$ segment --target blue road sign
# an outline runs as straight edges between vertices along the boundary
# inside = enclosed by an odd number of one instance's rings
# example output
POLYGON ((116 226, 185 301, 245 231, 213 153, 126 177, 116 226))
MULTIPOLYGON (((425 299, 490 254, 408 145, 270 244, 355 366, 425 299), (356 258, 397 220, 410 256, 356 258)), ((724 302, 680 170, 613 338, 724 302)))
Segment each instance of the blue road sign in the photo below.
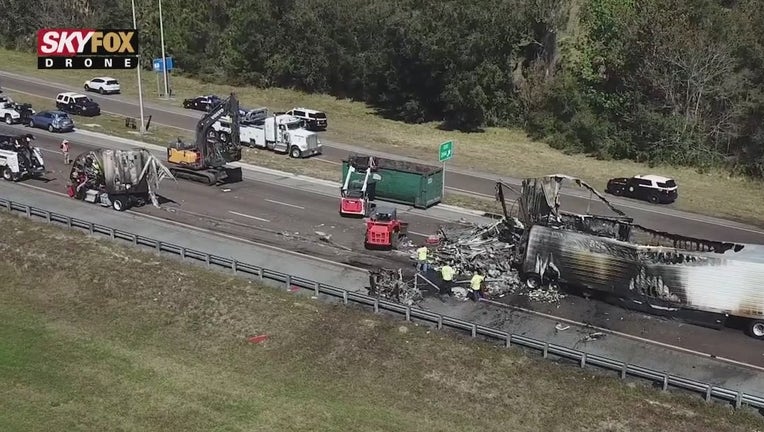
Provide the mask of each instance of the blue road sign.
MULTIPOLYGON (((158 72, 164 72, 162 62, 162 58, 154 58, 153 61, 153 71, 158 72)), ((172 57, 165 57, 165 65, 168 72, 174 68, 174 63, 172 57)))

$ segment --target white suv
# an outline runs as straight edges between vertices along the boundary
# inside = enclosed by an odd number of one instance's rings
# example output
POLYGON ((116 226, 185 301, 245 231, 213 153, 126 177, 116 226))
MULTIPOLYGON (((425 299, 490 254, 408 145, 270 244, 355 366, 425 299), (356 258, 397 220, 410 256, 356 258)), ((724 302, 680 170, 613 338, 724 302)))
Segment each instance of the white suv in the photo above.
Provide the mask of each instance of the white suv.
POLYGON ((109 77, 96 77, 84 83, 84 89, 87 91, 93 91, 101 93, 99 94, 116 93, 120 93, 120 85, 117 79, 109 77))
POLYGON ((305 124, 306 129, 315 131, 316 130, 326 130, 328 125, 327 117, 325 113, 320 111, 304 108, 294 108, 286 112, 286 114, 296 117, 303 121, 305 124))

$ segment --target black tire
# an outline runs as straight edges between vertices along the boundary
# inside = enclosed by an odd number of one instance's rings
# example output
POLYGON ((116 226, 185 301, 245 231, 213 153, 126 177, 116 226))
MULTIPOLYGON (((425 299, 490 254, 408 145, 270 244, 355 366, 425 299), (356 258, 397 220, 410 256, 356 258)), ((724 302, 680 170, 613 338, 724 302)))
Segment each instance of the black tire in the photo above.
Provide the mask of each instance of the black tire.
POLYGON ((2 171, 2 176, 4 180, 8 181, 12 181, 13 179, 13 174, 10 167, 6 166, 5 166, 2 171))
POLYGON ((105 92, 103 88, 100 88, 99 91, 99 92, 102 96, 105 92))
POLYGON ((92 89, 88 86, 90 85, 85 84, 84 86, 84 90, 86 91, 90 91, 92 89))
POLYGON ((48 128, 47 128, 49 132, 53 133, 54 131, 54 126, 53 128, 52 124, 49 124, 48 128))
POLYGON ((658 195, 653 193, 654 194, 650 194, 648 197, 649 202, 655 204, 659 203, 660 200, 658 195))
POLYGON ((6 114, 4 118, 6 124, 11 125, 13 123, 12 118, 10 114, 6 114))
POLYGON ((539 275, 534 273, 529 273, 525 275, 525 281, 526 287, 530 290, 535 290, 540 288, 541 286, 541 279, 539 275))
POLYGON ((764 340, 764 321, 760 320, 750 320, 748 327, 748 334, 752 337, 760 340, 764 340))
POLYGON ((34 122, 35 121, 31 120, 29 122, 29 127, 34 128, 35 126, 34 122))
POLYGON ((290 157, 295 158, 300 158, 302 157, 302 153, 300 149, 296 146, 292 146, 290 150, 290 157))
POLYGON ((218 138, 221 142, 226 143, 227 143, 229 138, 228 133, 222 131, 218 133, 218 138))
POLYGON ((127 206, 125 199, 120 197, 116 197, 118 198, 112 198, 112 208, 117 211, 125 211, 127 206))
POLYGON ((624 192, 624 190, 622 187, 618 186, 611 189, 611 191, 612 195, 617 196, 623 196, 624 192))

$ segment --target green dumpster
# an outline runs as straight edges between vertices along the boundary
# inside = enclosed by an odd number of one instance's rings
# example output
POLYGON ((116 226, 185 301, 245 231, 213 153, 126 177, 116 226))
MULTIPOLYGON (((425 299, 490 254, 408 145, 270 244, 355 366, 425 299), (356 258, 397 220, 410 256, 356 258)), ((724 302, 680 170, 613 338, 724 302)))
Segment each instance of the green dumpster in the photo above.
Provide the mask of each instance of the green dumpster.
MULTIPOLYGON (((398 160, 374 157, 376 167, 373 171, 379 178, 370 181, 368 189, 370 199, 376 199, 403 204, 411 205, 416 208, 424 209, 434 206, 442 201, 443 184, 443 172, 441 167, 427 165, 398 160)), ((350 188, 362 182, 369 163, 369 155, 352 154, 342 163, 342 177, 339 182, 344 183, 351 163, 356 171, 351 175, 350 188)))

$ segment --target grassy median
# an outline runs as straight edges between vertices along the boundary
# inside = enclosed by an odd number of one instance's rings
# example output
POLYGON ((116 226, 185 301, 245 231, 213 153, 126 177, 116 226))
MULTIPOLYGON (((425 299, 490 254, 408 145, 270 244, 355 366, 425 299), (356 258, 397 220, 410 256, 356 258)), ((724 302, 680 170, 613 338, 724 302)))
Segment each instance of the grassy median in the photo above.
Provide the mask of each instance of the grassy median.
POLYGON ((209 271, 4 213, 0 213, 0 273, 3 277, 0 301, 0 430, 17 432, 46 430, 199 431, 219 430, 426 431, 650 430, 735 431, 750 430, 762 420, 756 414, 703 403, 699 398, 669 393, 600 376, 566 365, 425 329, 337 305, 332 306, 209 271), (267 335, 269 339, 257 344, 246 341, 253 335, 267 335))
MULTIPOLYGON (((603 191, 607 178, 645 173, 654 173, 676 177, 681 189, 679 201, 672 207, 693 212, 728 218, 764 226, 764 216, 760 210, 764 205, 764 194, 754 192, 762 189, 763 183, 729 176, 719 170, 701 174, 692 169, 661 166, 655 167, 624 161, 603 161, 580 155, 567 155, 542 143, 532 141, 522 132, 491 127, 483 133, 466 134, 439 130, 436 123, 410 125, 385 119, 363 103, 351 102, 324 95, 312 95, 284 89, 239 88, 201 83, 195 80, 177 76, 170 78, 175 99, 166 101, 157 97, 155 73, 148 72, 141 75, 147 100, 157 104, 168 104, 179 107, 183 98, 205 93, 214 93, 224 96, 232 91, 237 92, 244 106, 255 107, 264 106, 276 110, 288 109, 299 105, 326 111, 329 117, 329 130, 323 135, 330 140, 437 162, 437 147, 442 141, 455 140, 455 155, 451 165, 465 169, 492 173, 500 177, 520 177, 562 173, 579 176, 603 191)), ((38 70, 35 55, 0 49, 0 57, 5 60, 0 68, 10 71, 82 88, 84 82, 95 74, 87 71, 38 70)), ((110 71, 109 74, 120 80, 125 97, 137 97, 136 71, 110 71)), ((337 168, 315 166, 309 170, 329 173, 332 180, 337 178, 337 168)), ((268 156, 258 156, 258 160, 265 166, 268 156)), ((304 168, 292 168, 293 172, 304 168)))

